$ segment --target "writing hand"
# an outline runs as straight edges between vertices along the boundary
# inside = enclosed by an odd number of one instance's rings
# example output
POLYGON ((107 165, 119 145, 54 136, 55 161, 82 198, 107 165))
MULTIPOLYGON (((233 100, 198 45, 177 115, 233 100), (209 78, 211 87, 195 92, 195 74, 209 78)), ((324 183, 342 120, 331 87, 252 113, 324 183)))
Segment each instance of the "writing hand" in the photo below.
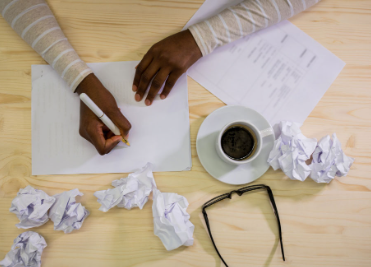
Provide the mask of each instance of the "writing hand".
POLYGON ((112 95, 102 84, 94 74, 90 74, 84 79, 76 89, 77 94, 86 93, 92 100, 112 121, 120 130, 122 136, 115 136, 89 108, 80 100, 80 125, 79 132, 81 136, 94 145, 100 155, 104 155, 108 153, 119 143, 122 138, 127 136, 131 127, 130 123, 123 115, 117 105, 116 101, 112 95))

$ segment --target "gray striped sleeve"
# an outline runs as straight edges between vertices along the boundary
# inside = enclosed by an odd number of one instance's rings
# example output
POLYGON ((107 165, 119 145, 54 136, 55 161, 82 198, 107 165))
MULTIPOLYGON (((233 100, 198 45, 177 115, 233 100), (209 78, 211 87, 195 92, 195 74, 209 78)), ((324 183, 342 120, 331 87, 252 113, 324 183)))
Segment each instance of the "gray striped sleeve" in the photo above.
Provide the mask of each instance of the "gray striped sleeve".
POLYGON ((204 56, 212 52, 216 48, 236 40, 242 37, 287 19, 303 11, 321 0, 245 0, 239 4, 226 9, 219 14, 202 22, 191 26, 189 29, 196 41, 203 55, 204 56))
POLYGON ((91 69, 81 60, 66 38, 45 0, 0 0, 0 13, 13 29, 38 53, 61 75, 68 85, 73 92, 79 84, 88 74, 92 73, 91 69))

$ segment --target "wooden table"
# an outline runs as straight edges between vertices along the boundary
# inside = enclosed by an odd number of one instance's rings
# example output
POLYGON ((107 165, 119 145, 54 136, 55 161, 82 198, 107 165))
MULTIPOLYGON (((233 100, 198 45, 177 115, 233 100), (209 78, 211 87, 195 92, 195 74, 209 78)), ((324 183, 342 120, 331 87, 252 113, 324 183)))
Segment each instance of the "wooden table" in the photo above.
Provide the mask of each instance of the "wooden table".
MULTIPOLYGON (((296 25, 347 63, 345 68, 305 122, 302 131, 306 136, 319 138, 336 131, 346 153, 356 159, 348 176, 334 179, 329 185, 317 184, 308 178, 305 182, 291 181, 280 171, 270 170, 256 182, 267 184, 273 189, 283 225, 283 235, 287 261, 282 262, 278 239, 276 222, 265 192, 235 198, 209 210, 209 214, 217 243, 230 266, 371 266, 371 39, 371 0, 324 0, 319 4, 291 20, 296 25)), ((176 192, 186 197, 190 204, 188 210, 195 228, 193 246, 180 248, 170 252, 166 251, 161 242, 153 233, 151 202, 147 203, 143 210, 129 210, 115 208, 106 213, 99 211, 99 204, 93 195, 95 191, 108 188, 112 180, 128 176, 124 174, 31 176, 31 64, 45 64, 43 60, 0 18, 0 260, 9 250, 15 237, 25 230, 15 228, 18 218, 8 211, 12 200, 19 189, 29 185, 42 190, 51 195, 78 187, 85 195, 80 200, 91 213, 81 230, 68 234, 55 231, 51 222, 34 230, 43 235, 48 244, 42 256, 43 266, 90 266, 177 266, 222 266, 206 231, 200 208, 204 202, 217 195, 238 187, 223 184, 213 179, 202 167, 196 153, 195 142, 198 129, 207 115, 224 104, 189 77, 189 99, 191 128, 193 169, 189 172, 156 173, 155 177, 158 187, 165 192, 176 192)), ((162 1, 138 0, 93 0, 67 1, 49 0, 50 5, 65 33, 82 58, 88 62, 140 60, 152 44, 180 30, 204 1, 200 0, 184 1, 180 0, 162 1)))

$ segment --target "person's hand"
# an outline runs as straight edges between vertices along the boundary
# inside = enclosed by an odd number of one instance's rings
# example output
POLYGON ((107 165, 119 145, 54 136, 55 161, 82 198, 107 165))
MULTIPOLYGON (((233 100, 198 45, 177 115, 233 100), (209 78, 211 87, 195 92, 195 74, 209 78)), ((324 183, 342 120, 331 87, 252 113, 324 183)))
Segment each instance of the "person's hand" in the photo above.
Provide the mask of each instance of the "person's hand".
POLYGON ((166 98, 180 76, 202 56, 202 54, 197 44, 189 30, 185 30, 168 37, 152 46, 137 66, 133 84, 133 89, 136 93, 135 98, 136 101, 141 101, 144 96, 151 81, 152 83, 145 101, 147 106, 152 104, 153 100, 166 80, 166 83, 160 96, 161 100, 166 98))
POLYGON ((80 83, 76 90, 79 95, 82 93, 86 93, 92 100, 112 121, 120 130, 122 136, 115 136, 89 108, 80 100, 80 126, 79 131, 80 135, 95 146, 100 155, 104 155, 108 153, 119 143, 122 138, 127 136, 131 126, 129 122, 123 115, 117 105, 116 101, 112 95, 102 84, 94 74, 90 74, 80 83))

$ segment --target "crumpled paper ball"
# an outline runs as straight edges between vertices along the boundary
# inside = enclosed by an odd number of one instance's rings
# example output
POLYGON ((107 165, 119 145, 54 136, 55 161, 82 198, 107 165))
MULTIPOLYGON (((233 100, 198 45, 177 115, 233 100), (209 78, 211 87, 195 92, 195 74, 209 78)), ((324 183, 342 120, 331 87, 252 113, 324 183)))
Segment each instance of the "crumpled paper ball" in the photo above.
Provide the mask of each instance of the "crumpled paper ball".
POLYGON ((345 155, 341 147, 341 144, 337 138, 335 132, 332 136, 332 141, 329 135, 325 136, 319 141, 317 146, 313 154, 313 160, 311 166, 312 170, 310 176, 315 182, 320 183, 328 183, 332 181, 336 175, 339 177, 344 176, 348 173, 350 168, 354 161, 354 158, 349 157, 345 155))
POLYGON ((27 229, 40 226, 46 223, 49 219, 48 215, 48 211, 55 201, 55 198, 48 195, 43 191, 35 189, 28 185, 25 189, 20 189, 16 196, 13 200, 11 205, 10 212, 15 213, 21 222, 15 225, 19 228, 27 229))
POLYGON ((97 200, 101 205, 102 206, 98 209, 104 212, 106 212, 112 208, 116 206, 122 201, 124 192, 123 192, 122 188, 118 187, 117 188, 98 191, 97 190, 94 194, 95 197, 97 197, 97 200))
POLYGON ((186 198, 175 193, 161 193, 158 189, 154 189, 153 194, 153 204, 152 208, 154 221, 154 234, 159 237, 167 250, 169 251, 177 248, 183 245, 185 246, 189 246, 193 245, 194 239, 193 240, 194 225, 190 221, 190 216, 186 210, 189 204, 186 198))
POLYGON ((76 196, 84 196, 77 188, 72 190, 68 191, 55 195, 56 201, 50 210, 49 215, 50 219, 54 222, 54 230, 60 230, 65 232, 63 233, 69 233, 75 230, 80 229, 85 219, 89 214, 85 207, 80 204, 82 203, 76 203, 76 196))
POLYGON ((98 209, 106 213, 110 209, 116 206, 125 208, 129 210, 135 207, 142 209, 145 204, 148 200, 148 197, 152 191, 152 188, 156 187, 152 171, 154 165, 148 162, 144 167, 139 170, 135 172, 130 174, 127 178, 122 178, 119 180, 112 181, 112 186, 116 187, 113 189, 104 190, 95 192, 94 194, 98 199, 98 201, 102 206, 98 209))
POLYGON ((0 263, 1 266, 6 267, 21 267, 25 266, 30 267, 41 267, 41 257, 43 250, 47 245, 45 239, 39 234, 35 232, 31 231, 26 232, 22 233, 15 239, 10 251, 9 251, 5 257, 0 263))
POLYGON ((299 124, 287 121, 282 121, 279 125, 281 132, 281 134, 274 143, 274 147, 270 153, 268 158, 268 162, 274 170, 281 169, 290 179, 295 180, 304 181, 308 177, 311 172, 311 167, 306 164, 306 162, 311 156, 315 149, 318 141, 314 138, 311 139, 304 136, 301 132, 299 124))

